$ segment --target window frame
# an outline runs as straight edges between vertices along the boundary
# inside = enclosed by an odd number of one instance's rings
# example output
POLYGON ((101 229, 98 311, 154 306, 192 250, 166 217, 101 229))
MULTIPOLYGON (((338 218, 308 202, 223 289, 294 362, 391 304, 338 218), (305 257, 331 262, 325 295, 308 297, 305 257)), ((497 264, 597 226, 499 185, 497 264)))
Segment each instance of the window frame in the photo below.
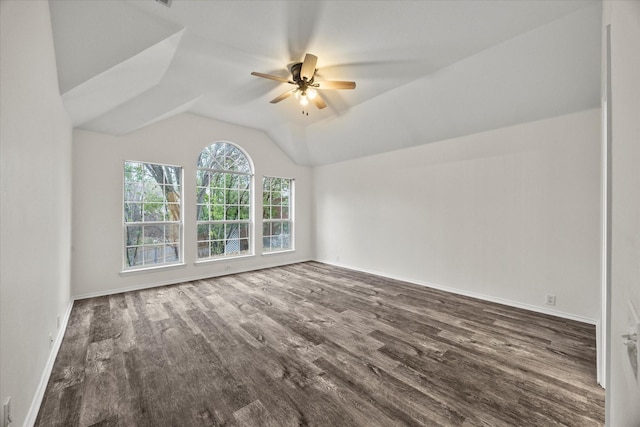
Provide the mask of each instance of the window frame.
MULTIPOLYGON (((196 264, 221 261, 246 257, 255 256, 254 208, 255 190, 255 178, 253 162, 247 152, 238 145, 229 141, 215 141, 203 148, 200 152, 196 168, 196 264), (206 173, 243 176, 249 178, 246 188, 238 187, 238 200, 237 204, 222 204, 201 203, 197 195, 202 188, 199 174, 204 171, 206 173), (204 167, 199 164, 203 152, 216 144, 226 144, 231 146, 244 156, 249 172, 218 168, 214 167, 204 167), (217 206, 223 206, 226 217, 227 206, 238 206, 238 219, 214 219, 202 220, 198 218, 199 207, 217 206), (234 239, 229 239, 226 231, 228 225, 238 224, 238 237, 234 239), (222 239, 211 239, 212 226, 223 226, 222 239), (231 240, 238 240, 239 251, 226 253, 227 243, 231 240), (212 254, 212 246, 213 242, 218 242, 224 246, 224 253, 216 255, 212 254), (208 240, 201 240, 200 234, 201 226, 208 226, 208 240), (201 256, 201 246, 203 242, 208 242, 208 256, 201 256), (240 192, 248 192, 247 204, 240 203, 241 199, 240 192), (246 207, 247 219, 241 219, 241 207, 246 207), (242 240, 247 240, 247 250, 242 250, 242 240), (246 225, 246 237, 242 235, 242 225, 246 225)), ((226 187, 213 187, 214 190, 233 190, 233 188, 226 187)), ((211 182, 206 186, 211 190, 211 182)), ((214 163, 221 164, 217 159, 214 163)))
POLYGON ((262 254, 268 255, 295 251, 295 178, 277 176, 263 175, 262 202, 262 254), (265 205, 265 186, 266 180, 284 180, 288 181, 288 205, 278 204, 271 204, 265 205), (273 229, 273 224, 280 223, 281 231, 284 227, 284 223, 288 224, 289 232, 289 243, 288 247, 282 247, 272 250, 270 245, 268 248, 265 244, 265 239, 275 237, 282 234, 271 234, 265 235, 265 225, 269 224, 272 231, 273 229), (281 212, 280 217, 276 218, 271 217, 267 218, 264 216, 268 209, 270 217, 274 208, 280 208, 281 212), (285 205, 288 209, 288 218, 282 218, 282 209, 285 205))
MULTIPOLYGON (((122 243, 122 273, 128 273, 167 268, 184 265, 184 205, 183 201, 184 185, 184 169, 181 165, 176 165, 145 161, 128 160, 124 160, 122 164, 122 243), (179 181, 178 187, 178 196, 177 201, 168 201, 163 191, 163 202, 165 214, 170 210, 169 206, 174 205, 178 205, 179 220, 131 221, 127 221, 126 208, 127 203, 144 203, 144 201, 137 201, 127 200, 126 164, 151 165, 155 166, 175 168, 176 176, 179 181), (128 265, 128 256, 129 248, 135 247, 144 248, 163 247, 172 246, 166 242, 162 243, 134 245, 130 245, 128 240, 127 231, 128 227, 142 227, 142 232, 144 237, 144 227, 169 227, 172 226, 177 226, 176 241, 179 247, 177 255, 178 259, 173 261, 145 263, 146 255, 143 251, 142 260, 142 264, 132 266, 128 265)), ((161 186, 156 180, 155 185, 161 186)), ((145 215, 143 210, 140 215, 145 215)), ((166 259, 166 255, 162 257, 166 259)))

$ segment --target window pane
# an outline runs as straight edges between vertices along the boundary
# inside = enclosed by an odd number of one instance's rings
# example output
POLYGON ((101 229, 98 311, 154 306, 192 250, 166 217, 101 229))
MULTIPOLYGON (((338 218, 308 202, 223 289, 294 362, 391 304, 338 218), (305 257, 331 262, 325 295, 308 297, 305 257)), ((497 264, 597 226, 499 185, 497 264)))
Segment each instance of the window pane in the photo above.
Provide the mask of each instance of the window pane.
POLYGON ((210 226, 210 239, 213 240, 221 240, 225 238, 224 228, 225 228, 224 224, 213 224, 211 225, 210 226))
POLYGON ((211 221, 212 220, 217 221, 221 221, 225 219, 225 209, 224 205, 215 205, 210 207, 209 216, 211 221))
POLYGON ((281 193, 278 191, 273 191, 271 194, 271 204, 276 205, 280 205, 282 201, 281 198, 281 193))
POLYGON ((247 224, 239 224, 239 237, 244 238, 249 238, 249 225, 247 224))
POLYGON ((224 254, 224 250, 225 246, 223 241, 213 241, 210 243, 210 247, 211 255, 209 256, 219 256, 224 254))
POLYGON ((134 247, 132 248, 127 248, 127 265, 130 266, 135 266, 142 265, 142 251, 139 251, 139 247, 134 247))
POLYGON ((227 189, 231 189, 236 188, 236 180, 234 179, 235 175, 233 174, 224 174, 224 188, 227 189))
POLYGON ((263 179, 263 190, 266 194, 269 190, 270 191, 272 179, 273 178, 265 177, 263 179))
POLYGON ((249 190, 250 188, 251 180, 251 176, 249 175, 238 175, 237 179, 238 181, 238 188, 242 190, 249 190))
POLYGON ((224 205, 225 203, 225 190, 223 189, 212 189, 211 192, 211 198, 210 203, 218 205, 224 205))
POLYGON ((272 225, 272 235, 277 236, 275 235, 280 235, 282 231, 282 226, 280 222, 273 222, 272 225))
POLYGON ((197 170, 196 173, 196 186, 200 187, 203 186, 208 186, 208 183, 210 179, 210 176, 211 172, 209 171, 201 170, 197 170))
POLYGON ((174 245, 169 245, 165 247, 165 262, 178 262, 180 259, 180 247, 179 243, 174 245))
POLYGON ((229 204, 235 205, 238 204, 238 200, 239 200, 238 196, 238 192, 234 190, 231 190, 227 192, 226 203, 229 204))
POLYGON ((242 220, 246 220, 250 219, 250 217, 249 206, 240 206, 239 211, 239 219, 242 220))
POLYGON ((156 245, 150 246, 145 246, 143 250, 144 252, 143 259, 143 263, 148 265, 149 264, 156 264, 160 262, 163 262, 162 257, 162 251, 161 253, 162 248, 156 245))
POLYGON ((197 212, 197 220, 200 221, 205 221, 209 220, 209 210, 207 205, 198 204, 196 208, 197 212))
POLYGON ((144 226, 143 229, 144 236, 143 237, 144 244, 154 244, 164 240, 164 226, 144 226))
POLYGON ((246 205, 249 205, 251 200, 250 199, 250 191, 246 190, 242 190, 238 192, 238 203, 246 205))
POLYGON ((206 242, 198 242, 198 258, 205 258, 210 257, 209 246, 209 242, 204 241, 206 242))
POLYGON ((209 225, 204 224, 206 225, 198 225, 197 228, 198 232, 198 236, 197 240, 200 242, 204 241, 209 240, 209 225))
POLYGON ((129 202, 125 202, 124 212, 125 216, 125 222, 138 222, 142 221, 142 207, 140 203, 129 202))
POLYGON ((143 182, 125 181, 125 193, 124 197, 125 201, 142 201, 144 192, 143 182))
POLYGON ((180 227, 177 223, 172 225, 167 225, 165 229, 165 242, 169 243, 170 244, 179 244, 180 240, 180 227))
POLYGON ((138 245, 142 244, 142 239, 143 233, 142 235, 143 227, 141 226, 126 226, 126 246, 138 245))

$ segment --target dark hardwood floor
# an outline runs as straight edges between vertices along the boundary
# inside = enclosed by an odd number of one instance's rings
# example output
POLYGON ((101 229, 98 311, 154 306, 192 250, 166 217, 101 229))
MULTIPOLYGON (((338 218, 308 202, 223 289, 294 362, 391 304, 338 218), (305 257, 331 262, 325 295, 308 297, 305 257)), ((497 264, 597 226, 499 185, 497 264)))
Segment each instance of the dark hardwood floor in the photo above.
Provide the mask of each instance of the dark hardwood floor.
POLYGON ((314 262, 300 264, 84 300, 76 302, 37 418, 37 426, 436 426, 602 426, 604 422, 604 391, 596 384, 595 329, 591 326, 314 262))

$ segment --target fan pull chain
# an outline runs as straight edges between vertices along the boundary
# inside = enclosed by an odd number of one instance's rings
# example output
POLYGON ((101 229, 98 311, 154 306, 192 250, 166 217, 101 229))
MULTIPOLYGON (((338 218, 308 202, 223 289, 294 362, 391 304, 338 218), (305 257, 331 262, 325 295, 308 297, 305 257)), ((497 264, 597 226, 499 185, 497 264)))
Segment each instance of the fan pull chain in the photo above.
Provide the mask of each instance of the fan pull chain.
POLYGON ((302 115, 304 115, 308 116, 309 114, 309 113, 304 111, 303 109, 302 111, 302 115))

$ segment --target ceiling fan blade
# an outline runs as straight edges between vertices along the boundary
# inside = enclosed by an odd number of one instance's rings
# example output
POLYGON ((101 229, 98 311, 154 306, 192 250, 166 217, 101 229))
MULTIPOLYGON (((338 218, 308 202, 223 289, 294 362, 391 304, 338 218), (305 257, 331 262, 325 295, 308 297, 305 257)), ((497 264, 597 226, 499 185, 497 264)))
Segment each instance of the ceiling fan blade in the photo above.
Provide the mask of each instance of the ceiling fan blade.
POLYGON ((251 75, 252 75, 264 78, 281 82, 285 83, 289 83, 294 84, 289 79, 282 77, 256 72, 252 72, 251 75))
POLYGON ((289 57, 298 59, 306 53, 309 46, 314 38, 318 28, 318 24, 321 19, 322 14, 325 7, 325 2, 311 1, 292 1, 287 3, 286 10, 287 34, 286 40, 288 45, 289 57))
POLYGON ((302 64, 300 75, 301 78, 307 78, 305 79, 310 80, 314 77, 317 61, 317 56, 307 53, 302 64))
POLYGON ((279 102, 289 97, 293 94, 293 91, 287 91, 270 101, 270 103, 272 103, 274 104, 279 102))
POLYGON ((357 83, 349 81, 320 81, 322 82, 316 82, 320 85, 316 89, 355 89, 357 83))
POLYGON ((326 107, 328 107, 327 106, 323 99, 318 95, 316 95, 311 101, 318 109, 322 109, 326 107))

